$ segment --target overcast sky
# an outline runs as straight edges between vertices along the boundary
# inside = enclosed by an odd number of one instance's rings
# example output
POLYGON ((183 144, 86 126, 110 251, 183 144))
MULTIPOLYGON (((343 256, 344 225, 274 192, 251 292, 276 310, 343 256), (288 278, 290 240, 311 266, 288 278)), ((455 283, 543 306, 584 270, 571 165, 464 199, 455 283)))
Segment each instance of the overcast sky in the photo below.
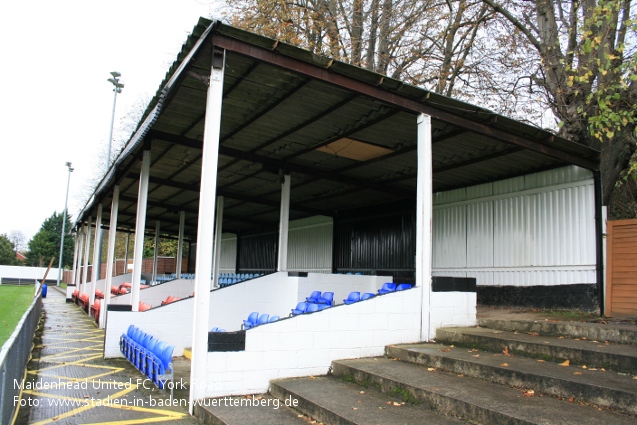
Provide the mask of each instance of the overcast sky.
POLYGON ((70 161, 75 171, 71 174, 69 198, 69 214, 76 216, 86 199, 86 183, 95 173, 100 151, 105 152, 108 141, 113 101, 113 86, 107 81, 111 71, 120 71, 125 88, 117 99, 115 126, 119 126, 124 113, 130 110, 143 99, 149 100, 155 93, 167 70, 200 17, 219 16, 212 6, 213 0, 61 0, 30 0, 26 1, 3 1, 0 7, 1 89, 0 100, 0 235, 20 230, 28 241, 54 211, 63 212, 68 173, 65 163, 70 161))

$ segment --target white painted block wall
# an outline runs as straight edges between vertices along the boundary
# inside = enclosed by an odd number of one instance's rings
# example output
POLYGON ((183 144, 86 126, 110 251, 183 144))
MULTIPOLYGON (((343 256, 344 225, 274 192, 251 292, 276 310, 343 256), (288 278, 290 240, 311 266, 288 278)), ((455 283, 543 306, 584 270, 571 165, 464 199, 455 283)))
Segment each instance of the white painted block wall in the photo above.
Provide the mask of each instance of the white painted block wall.
POLYGON ((420 310, 421 287, 388 294, 350 305, 340 305, 315 313, 297 316, 273 323, 246 330, 246 350, 241 352, 208 352, 208 366, 206 380, 206 397, 230 395, 262 393, 268 390, 269 380, 290 377, 326 374, 333 360, 383 355, 385 345, 392 344, 418 342, 420 333, 420 310))
POLYGON ((442 327, 452 327, 473 326, 477 325, 476 314, 476 309, 477 301, 476 292, 431 292, 431 302, 430 317, 432 328, 432 335, 435 335, 435 330, 442 327))

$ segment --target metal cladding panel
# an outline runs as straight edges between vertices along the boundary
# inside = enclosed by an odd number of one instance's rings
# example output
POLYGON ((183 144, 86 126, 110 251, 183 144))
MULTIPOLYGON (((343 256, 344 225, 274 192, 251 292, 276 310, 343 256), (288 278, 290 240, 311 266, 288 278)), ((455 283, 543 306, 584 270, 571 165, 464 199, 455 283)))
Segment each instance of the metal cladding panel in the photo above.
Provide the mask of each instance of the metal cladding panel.
POLYGON ((332 268, 332 255, 333 221, 330 217, 318 216, 291 222, 288 234, 288 270, 293 271, 314 271, 331 272, 332 268))
POLYGON ((466 263, 467 267, 493 267, 494 263, 493 218, 493 202, 480 202, 467 205, 467 259, 466 263))
POLYGON ((466 209, 465 205, 434 209, 433 214, 433 244, 434 248, 433 253, 433 267, 465 267, 467 258, 466 209))
POLYGON ((540 192, 533 196, 535 203, 534 209, 535 213, 531 215, 533 235, 532 265, 539 266, 576 265, 595 264, 595 242, 594 193, 593 182, 585 184, 546 192, 540 192))
POLYGON ((241 235, 239 241, 239 271, 251 271, 266 272, 276 270, 277 242, 277 231, 253 235, 241 235))
POLYGON ((466 200, 466 188, 457 189, 443 192, 438 192, 433 194, 433 205, 441 205, 449 203, 457 202, 466 200))
MULTIPOLYGON (((478 278, 478 285, 547 285, 596 282, 595 267, 595 245, 594 186, 589 171, 567 166, 564 170, 558 170, 493 183, 493 195, 489 195, 489 189, 484 185, 465 189, 469 200, 439 205, 434 208, 434 266, 437 275, 465 275, 478 278), (462 253, 462 227, 466 225, 466 265, 461 265, 463 259, 457 257, 462 253), (524 178, 533 183, 530 189, 521 189, 524 178), (472 199, 481 193, 485 196, 472 199), (466 217, 461 213, 464 207, 466 217)), ((446 200, 459 199, 458 191, 437 198, 446 200)))
POLYGON ((338 271, 357 271, 375 273, 379 271, 389 271, 395 278, 413 278, 415 255, 415 212, 404 212, 389 215, 384 217, 362 217, 358 219, 336 222, 335 242, 336 250, 336 262, 335 266, 338 271))
POLYGON ((521 176, 519 177, 513 178, 494 182, 492 183, 493 187, 493 195, 505 194, 517 192, 521 191, 525 189, 525 176, 521 176))
POLYGON ((493 265, 497 267, 532 266, 528 247, 530 242, 528 225, 529 223, 529 200, 527 196, 516 196, 510 198, 493 200, 494 216, 493 229, 494 261, 493 265))
POLYGON ((592 173, 588 170, 575 166, 568 166, 560 168, 537 173, 525 176, 525 189, 530 189, 550 186, 560 184, 572 183, 592 179, 593 177, 592 173))
POLYGON ((236 235, 229 234, 227 235, 222 235, 221 248, 221 253, 219 269, 227 270, 225 269, 236 270, 237 239, 236 235))

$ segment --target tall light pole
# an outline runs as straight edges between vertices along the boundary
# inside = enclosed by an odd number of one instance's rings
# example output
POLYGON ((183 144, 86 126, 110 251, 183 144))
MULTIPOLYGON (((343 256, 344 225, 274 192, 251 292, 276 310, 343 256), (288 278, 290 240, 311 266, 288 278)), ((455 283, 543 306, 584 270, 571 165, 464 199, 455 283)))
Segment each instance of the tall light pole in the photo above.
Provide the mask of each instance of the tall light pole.
POLYGON ((61 238, 60 248, 59 255, 58 276, 57 281, 57 286, 60 286, 61 275, 62 271, 63 253, 65 233, 65 228, 67 213, 68 194, 69 192, 70 180, 71 172, 75 171, 71 166, 71 162, 66 162, 65 164, 68 168, 68 172, 67 185, 63 218, 61 238))
POLYGON ((113 102, 112 115, 108 145, 107 159, 106 166, 106 170, 108 170, 111 164, 111 149, 113 134, 114 121, 116 105, 117 94, 122 92, 123 87, 124 89, 124 84, 119 82, 121 75, 118 71, 114 71, 110 73, 113 76, 107 80, 113 84, 114 98, 113 102))
MULTIPOLYGON (((108 143, 108 147, 105 171, 107 173, 111 165, 111 156, 114 122, 116 106, 117 94, 122 92, 124 84, 120 82, 121 73, 114 71, 110 73, 112 77, 106 80, 113 84, 114 88, 113 87, 114 96, 110 129, 108 143)), ((102 229, 96 229, 96 236, 99 240, 97 263, 94 267, 97 267, 98 273, 98 278, 99 280, 101 269, 102 243, 104 234, 102 229)), ((115 231, 113 228, 111 231, 115 231)))

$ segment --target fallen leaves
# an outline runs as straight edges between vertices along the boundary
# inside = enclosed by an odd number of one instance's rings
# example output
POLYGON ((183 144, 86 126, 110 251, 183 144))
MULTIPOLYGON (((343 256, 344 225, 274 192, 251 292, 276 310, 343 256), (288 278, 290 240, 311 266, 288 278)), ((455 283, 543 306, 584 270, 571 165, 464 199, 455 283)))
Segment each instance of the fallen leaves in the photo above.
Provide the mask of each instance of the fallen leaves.
POLYGON ((434 368, 431 367, 427 368, 427 370, 431 372, 437 370, 434 368))
POLYGON ((535 393, 534 390, 524 390, 523 393, 524 396, 530 397, 534 396, 535 393))
POLYGON ((574 372, 574 375, 582 375, 582 372, 576 371, 578 372, 574 372))
POLYGON ((505 346, 504 351, 503 349, 503 354, 506 356, 510 357, 514 357, 509 351, 508 346, 505 346))
POLYGON ((537 362, 544 363, 545 363, 545 360, 541 359, 538 359, 537 362))
POLYGON ((445 349, 441 349, 438 351, 445 352, 449 352, 452 350, 449 348, 445 349))
POLYGON ((536 332, 528 332, 527 334, 531 336, 540 336, 540 334, 536 332))
POLYGON ((499 365, 503 367, 508 367, 509 366, 508 363, 503 363, 499 365))
POLYGON ((566 360, 562 363, 558 364, 561 366, 565 366, 566 367, 570 366, 570 360, 566 359, 568 360, 566 360))

